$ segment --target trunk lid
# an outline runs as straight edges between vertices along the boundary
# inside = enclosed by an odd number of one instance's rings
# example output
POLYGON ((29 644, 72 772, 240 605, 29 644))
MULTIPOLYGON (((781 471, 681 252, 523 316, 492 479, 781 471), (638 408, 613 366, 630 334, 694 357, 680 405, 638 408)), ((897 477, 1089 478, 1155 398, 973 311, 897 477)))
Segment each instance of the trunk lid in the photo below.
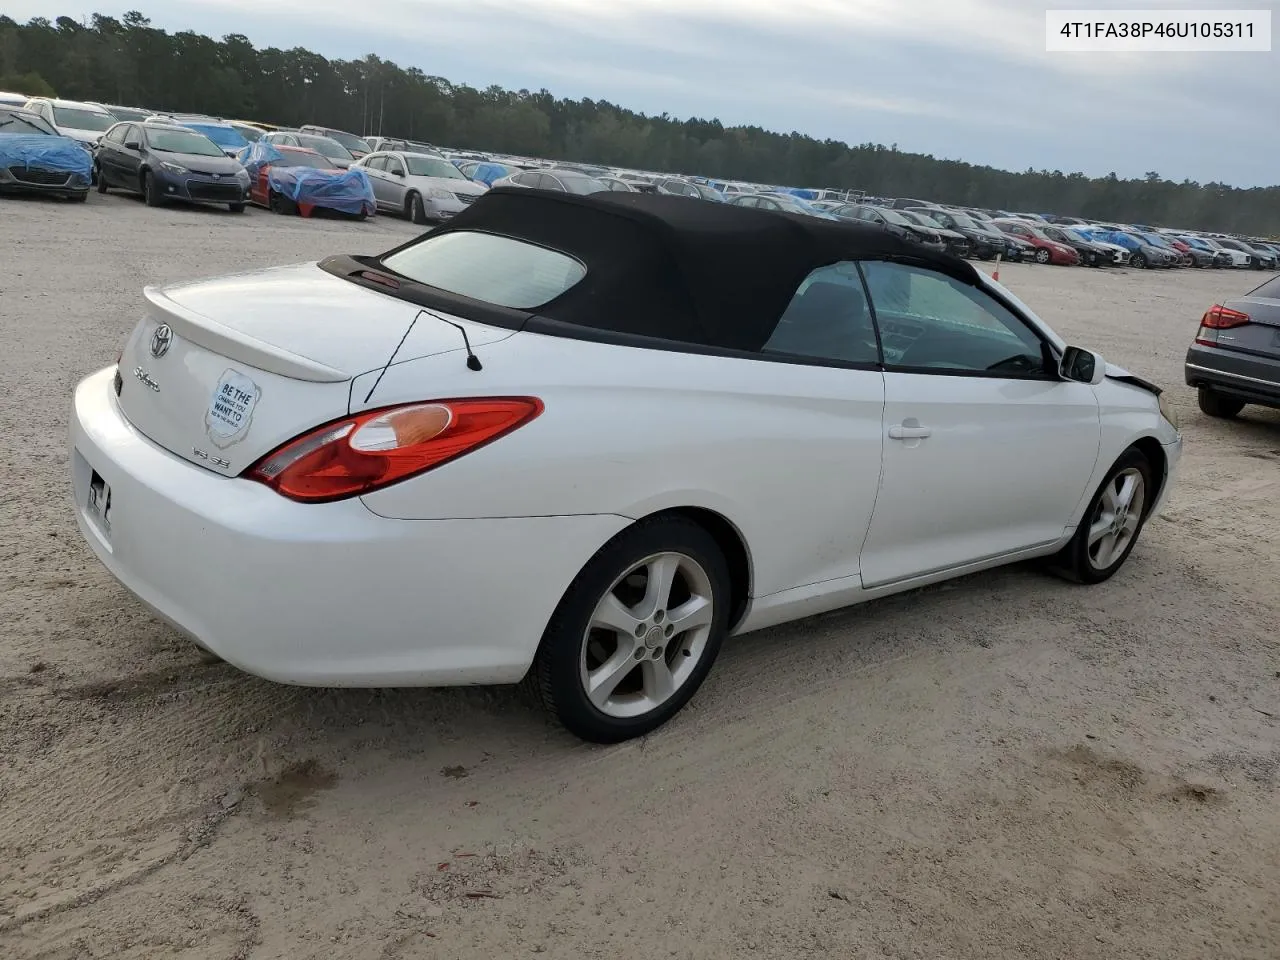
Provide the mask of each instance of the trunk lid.
MULTIPOLYGON (((384 366, 394 355, 397 362, 465 348, 459 331, 407 303, 358 286, 308 264, 146 290, 146 312, 130 336, 121 355, 119 404, 124 415, 141 434, 179 457, 226 476, 234 476, 267 453, 306 430, 349 413, 351 380, 360 374, 384 366)), ((466 329, 474 349, 515 332, 448 317, 466 329)))
POLYGON ((1216 339, 1218 347, 1250 353, 1271 358, 1280 358, 1280 300, 1268 297, 1245 296, 1224 301, 1222 306, 1248 314, 1250 322, 1242 326, 1218 330, 1216 339))

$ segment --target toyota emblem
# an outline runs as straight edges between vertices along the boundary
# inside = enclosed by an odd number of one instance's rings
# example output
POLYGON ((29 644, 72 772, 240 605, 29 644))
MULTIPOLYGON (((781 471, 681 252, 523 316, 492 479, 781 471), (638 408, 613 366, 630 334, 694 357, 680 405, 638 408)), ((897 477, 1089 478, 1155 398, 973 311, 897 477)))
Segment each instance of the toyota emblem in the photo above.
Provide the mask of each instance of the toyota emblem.
POLYGON ((171 344, 173 334, 169 325, 162 323, 157 327, 152 336, 150 343, 150 353, 155 358, 160 358, 167 352, 171 344))

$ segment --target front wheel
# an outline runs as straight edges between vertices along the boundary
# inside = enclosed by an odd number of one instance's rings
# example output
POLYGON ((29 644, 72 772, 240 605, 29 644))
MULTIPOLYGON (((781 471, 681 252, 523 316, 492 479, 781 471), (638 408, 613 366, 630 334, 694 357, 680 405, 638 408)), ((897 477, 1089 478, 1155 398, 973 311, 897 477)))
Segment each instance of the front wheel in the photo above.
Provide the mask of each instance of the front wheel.
POLYGON ((1038 248, 1035 255, 1036 262, 1040 264, 1046 264, 1050 262, 1051 254, 1049 250, 1045 248, 1038 248))
POLYGON ((1145 269, 1147 265, 1146 257, 1140 253, 1134 253, 1131 258, 1130 262, 1131 266, 1138 269, 1145 269))
POLYGON ((1115 464, 1091 501, 1073 538, 1051 562, 1051 567, 1062 576, 1079 583, 1094 584, 1107 580, 1118 571, 1130 554, 1144 526, 1147 513, 1154 496, 1151 464, 1139 450, 1130 448, 1115 464))
POLYGON ((246 207, 245 203, 232 203, 228 205, 228 210, 232 213, 243 213, 246 207))
POLYGON ((157 185, 154 177, 150 171, 145 171, 143 175, 143 193, 145 202, 148 206, 157 207, 163 204, 164 200, 157 185))
POLYGON ((108 185, 104 176, 100 168, 96 172, 95 180, 97 192, 100 194, 106 194, 108 191, 108 185))
POLYGON ((644 735, 662 725, 687 703, 709 673, 727 630, 730 575, 721 549, 703 527, 680 517, 659 517, 632 525, 599 550, 570 585, 546 628, 528 679, 545 706, 568 731, 589 742, 615 743, 644 735))
POLYGON ((412 193, 409 199, 409 218, 413 224, 424 225, 428 223, 427 215, 422 197, 417 193, 412 193))

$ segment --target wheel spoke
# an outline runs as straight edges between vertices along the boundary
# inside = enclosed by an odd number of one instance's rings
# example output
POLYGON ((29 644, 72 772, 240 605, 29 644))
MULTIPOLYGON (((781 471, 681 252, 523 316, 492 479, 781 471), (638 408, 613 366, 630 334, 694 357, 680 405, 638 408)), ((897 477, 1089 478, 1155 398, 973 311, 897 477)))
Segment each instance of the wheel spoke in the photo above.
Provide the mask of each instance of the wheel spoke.
POLYGON ((1118 510, 1120 505, 1117 499, 1116 489, 1114 481, 1107 484, 1103 491, 1102 502, 1103 507, 1106 512, 1113 514, 1118 510))
POLYGON ((1108 534, 1101 538, 1098 544, 1095 559, 1096 566, 1100 569, 1104 569, 1110 565, 1112 561, 1116 546, 1116 537, 1114 533, 1108 531, 1108 534))
POLYGON ((1130 513, 1126 518, 1122 526, 1121 532, 1128 536, 1134 535, 1137 529, 1139 522, 1139 516, 1134 513, 1130 513))
POLYGON ((669 612, 669 622, 674 629, 673 636, 692 629, 710 624, 712 620, 713 608, 711 601, 706 597, 694 596, 677 608, 669 612))
POLYGON ((1089 546, 1092 547, 1100 540, 1110 532, 1112 523, 1111 518, 1105 515, 1101 515, 1091 526, 1088 539, 1089 546))
POLYGON ((591 620, 591 626, 607 630, 630 639, 635 637, 639 620, 613 593, 609 593, 598 604, 591 620))
POLYGON ((644 695, 656 705, 663 702, 671 696, 675 688, 674 678, 668 665, 663 657, 656 660, 646 660, 640 664, 642 676, 644 695))
POLYGON ((670 554, 665 554, 652 559, 646 567, 647 579, 645 597, 639 607, 647 616, 656 610, 665 610, 668 606, 679 565, 679 558, 670 554))
POLYGON ((632 646, 628 644, 620 644, 612 657, 599 667, 590 673, 587 693, 589 698, 597 708, 603 709, 621 681, 634 669, 636 664, 632 654, 632 646))
POLYGON ((1122 509, 1127 509, 1132 501, 1137 484, 1135 478, 1131 475, 1124 475, 1120 478, 1121 482, 1119 488, 1115 494, 1117 506, 1122 509))

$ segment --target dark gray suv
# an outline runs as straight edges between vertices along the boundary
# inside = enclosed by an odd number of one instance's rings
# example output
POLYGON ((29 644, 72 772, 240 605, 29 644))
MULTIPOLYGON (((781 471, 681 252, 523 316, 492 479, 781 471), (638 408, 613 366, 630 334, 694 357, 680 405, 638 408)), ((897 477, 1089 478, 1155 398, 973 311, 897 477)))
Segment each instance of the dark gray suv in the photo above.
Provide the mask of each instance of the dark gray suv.
POLYGON ((1188 350, 1185 363, 1185 380, 1188 385, 1197 388, 1200 408, 1211 417, 1234 418, 1248 403, 1280 408, 1280 276, 1271 279, 1242 297, 1227 300, 1213 306, 1204 314, 1194 342, 1188 350))

